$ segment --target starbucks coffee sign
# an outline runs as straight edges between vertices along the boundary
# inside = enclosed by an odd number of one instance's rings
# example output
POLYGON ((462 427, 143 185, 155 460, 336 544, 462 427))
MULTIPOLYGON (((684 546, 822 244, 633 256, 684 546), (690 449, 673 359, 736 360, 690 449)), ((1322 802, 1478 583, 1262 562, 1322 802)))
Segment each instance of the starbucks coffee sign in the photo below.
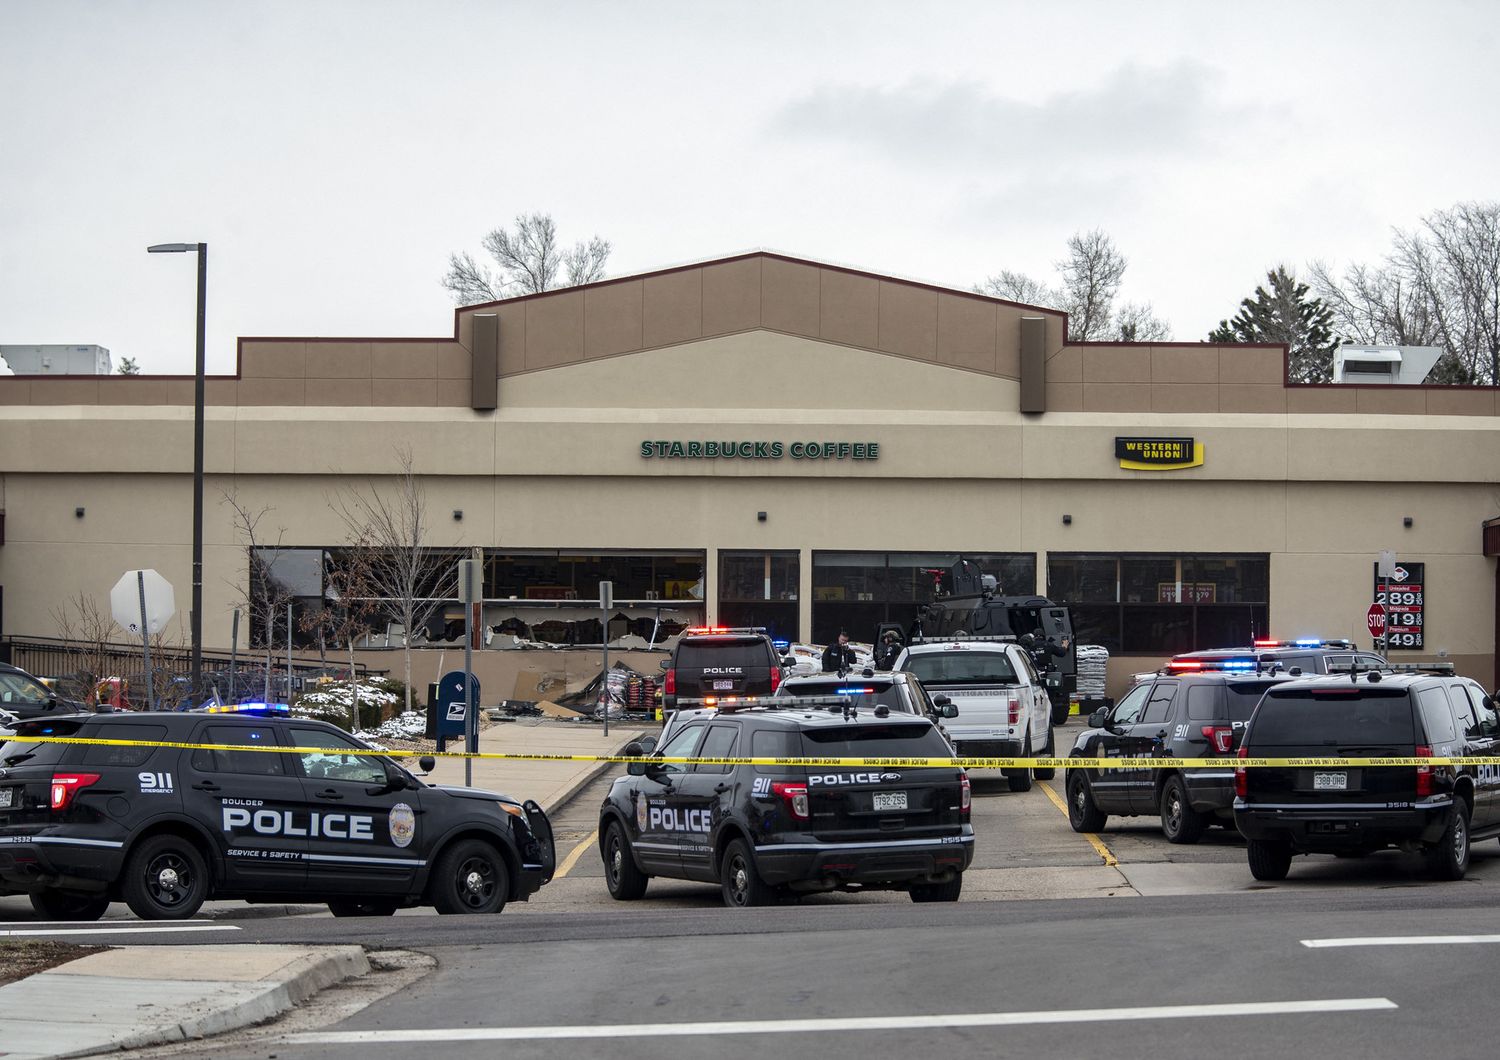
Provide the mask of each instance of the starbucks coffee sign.
POLYGON ((681 460, 780 460, 784 458, 799 460, 878 461, 880 445, 875 442, 797 441, 787 443, 779 441, 656 440, 640 442, 639 453, 643 459, 681 460))

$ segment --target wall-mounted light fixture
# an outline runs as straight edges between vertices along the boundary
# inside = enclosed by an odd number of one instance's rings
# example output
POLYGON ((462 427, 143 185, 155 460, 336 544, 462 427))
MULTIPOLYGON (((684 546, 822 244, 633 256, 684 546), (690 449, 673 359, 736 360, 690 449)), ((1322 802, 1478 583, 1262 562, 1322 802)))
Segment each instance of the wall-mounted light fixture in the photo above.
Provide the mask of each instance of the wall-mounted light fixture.
POLYGON ((1062 517, 1062 521, 1063 525, 1071 525, 1072 521, 1072 517, 1071 514, 1064 514, 1062 517))
POLYGON ((85 515, 85 508, 81 506, 75 508, 75 517, 82 519, 85 515))
POLYGON ((1406 528, 1412 528, 1414 521, 1412 516, 1405 516, 1403 519, 1403 526, 1406 528))
POLYGON ((452 512, 452 516, 455 521, 462 521, 464 514, 463 509, 454 509, 452 512))
POLYGON ((763 522, 767 521, 767 511, 757 511, 757 519, 759 522, 763 522))

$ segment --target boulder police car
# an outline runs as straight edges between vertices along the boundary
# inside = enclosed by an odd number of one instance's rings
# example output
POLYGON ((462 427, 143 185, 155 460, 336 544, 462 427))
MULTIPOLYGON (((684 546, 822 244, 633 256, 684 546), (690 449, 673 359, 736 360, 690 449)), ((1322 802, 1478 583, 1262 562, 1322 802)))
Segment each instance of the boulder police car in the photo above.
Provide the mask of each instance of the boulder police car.
MULTIPOLYGON (((719 884, 726 906, 755 906, 811 892, 871 889, 906 890, 916 902, 956 901, 973 854, 969 781, 959 765, 824 768, 781 764, 757 766, 662 762, 631 762, 628 775, 615 780, 601 808, 599 834, 608 890, 619 901, 642 898, 653 875, 719 884)), ((716 711, 688 712, 653 758, 729 758, 952 759, 954 753, 931 719, 878 706, 855 706, 850 696, 719 699, 716 711)), ((645 755, 656 747, 649 738, 626 752, 645 755)))
POLYGON ((336 916, 389 915, 401 906, 432 905, 441 913, 496 913, 510 900, 525 901, 551 878, 556 863, 551 825, 539 806, 483 790, 429 785, 383 757, 358 753, 368 747, 328 723, 219 715, 145 713, 71 716, 17 723, 15 736, 99 738, 123 741, 116 745, 15 741, 0 743, 0 894, 28 894, 37 913, 51 920, 96 920, 118 899, 144 920, 188 918, 210 897, 268 902, 325 901, 336 916), (137 745, 123 740, 211 745, 194 749, 137 745))

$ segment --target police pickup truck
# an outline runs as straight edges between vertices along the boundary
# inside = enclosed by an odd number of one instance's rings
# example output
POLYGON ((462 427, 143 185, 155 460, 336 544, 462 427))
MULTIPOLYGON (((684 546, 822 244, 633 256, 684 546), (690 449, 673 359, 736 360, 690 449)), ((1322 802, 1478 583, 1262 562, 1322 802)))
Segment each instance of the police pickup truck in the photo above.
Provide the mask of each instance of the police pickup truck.
POLYGON ((143 920, 191 918, 209 897, 264 902, 326 902, 336 916, 389 915, 401 906, 433 905, 441 913, 497 913, 511 900, 525 901, 551 878, 556 863, 551 825, 539 805, 476 789, 429 785, 335 727, 316 721, 254 718, 229 714, 143 713, 70 716, 20 722, 0 750, 0 894, 28 894, 37 913, 51 920, 97 920, 112 901, 123 901, 143 920), (93 738, 116 742, 88 744, 50 742, 47 737, 93 738))
POLYGON ((649 737, 626 752, 663 760, 630 763, 629 774, 614 781, 601 807, 599 834, 609 893, 617 900, 641 899, 652 876, 718 883, 727 907, 759 906, 819 891, 906 890, 915 902, 957 901, 973 852, 969 781, 958 765, 813 767, 780 763, 751 766, 669 762, 674 758, 803 758, 952 760, 953 752, 930 719, 880 706, 856 706, 848 696, 724 699, 715 710, 688 714, 659 749, 649 737))
MULTIPOLYGON (((944 724, 961 757, 1051 757, 1055 751, 1049 696, 1028 655, 1012 636, 952 636, 943 638, 918 638, 898 656, 895 668, 913 673, 932 697, 946 696, 958 710, 955 719, 944 724)), ((1011 792, 1023 792, 1031 789, 1033 774, 1039 779, 1051 779, 1055 771, 1050 768, 1005 770, 1011 792)))

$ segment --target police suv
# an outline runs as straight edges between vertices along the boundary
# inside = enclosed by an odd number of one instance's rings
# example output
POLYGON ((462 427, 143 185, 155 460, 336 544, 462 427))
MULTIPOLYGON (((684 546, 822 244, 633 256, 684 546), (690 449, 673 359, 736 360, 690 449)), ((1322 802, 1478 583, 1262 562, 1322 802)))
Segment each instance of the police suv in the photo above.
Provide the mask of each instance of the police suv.
MULTIPOLYGON (((958 711, 945 728, 961 756, 986 757, 1051 757, 1055 751, 1049 695, 1029 656, 1012 636, 956 636, 941 639, 917 637, 898 657, 895 668, 913 673, 930 695, 948 697, 958 711)), ((1033 777, 1051 779, 1053 768, 1005 770, 1011 792, 1030 790, 1033 777)))
POLYGON ((389 915, 399 907, 433 905, 441 913, 496 913, 510 900, 525 901, 553 876, 555 857, 551 826, 541 807, 491 792, 427 784, 330 724, 301 720, 272 720, 224 714, 143 713, 71 716, 19 723, 15 736, 93 738, 120 742, 89 745, 11 740, 0 745, 0 894, 29 894, 35 911, 48 919, 97 920, 112 901, 122 900, 143 920, 190 918, 208 898, 271 902, 321 900, 338 916, 389 915), (204 745, 194 748, 152 746, 164 742, 204 745))
MULTIPOLYGON (((628 775, 615 780, 600 810, 600 842, 609 893, 618 900, 639 899, 654 876, 719 883, 725 905, 745 908, 814 892, 873 889, 906 890, 916 902, 956 901, 973 854, 969 782, 963 769, 955 765, 911 767, 687 764, 655 761, 630 764, 628 775)), ((689 717, 658 750, 650 737, 626 751, 656 758, 737 758, 952 759, 953 753, 930 719, 888 708, 855 706, 847 696, 721 700, 713 713, 689 717)))

